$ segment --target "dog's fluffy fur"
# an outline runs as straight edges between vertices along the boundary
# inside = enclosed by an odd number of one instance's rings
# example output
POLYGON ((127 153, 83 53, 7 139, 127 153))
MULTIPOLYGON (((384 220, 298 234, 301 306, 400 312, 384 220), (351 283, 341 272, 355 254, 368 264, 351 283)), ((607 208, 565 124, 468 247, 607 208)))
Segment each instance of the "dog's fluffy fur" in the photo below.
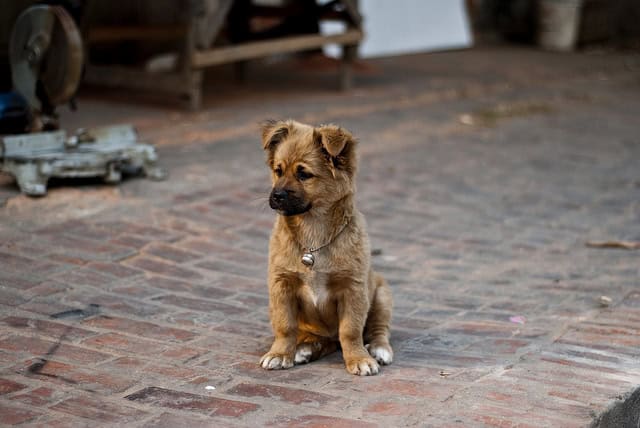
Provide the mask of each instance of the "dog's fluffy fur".
POLYGON ((266 122, 263 126, 262 143, 272 175, 273 186, 269 201, 271 207, 278 212, 270 242, 268 278, 271 320, 275 338, 270 350, 259 361, 264 369, 283 369, 314 360, 334 351, 341 346, 347 371, 357 375, 373 375, 378 373, 380 364, 391 364, 394 354, 389 343, 389 325, 392 307, 391 292, 384 279, 371 269, 369 244, 364 217, 355 207, 356 140, 344 129, 331 125, 314 127, 289 120, 266 122), (314 253, 316 261, 312 268, 304 266, 301 260, 306 248, 323 246, 328 245, 314 253))

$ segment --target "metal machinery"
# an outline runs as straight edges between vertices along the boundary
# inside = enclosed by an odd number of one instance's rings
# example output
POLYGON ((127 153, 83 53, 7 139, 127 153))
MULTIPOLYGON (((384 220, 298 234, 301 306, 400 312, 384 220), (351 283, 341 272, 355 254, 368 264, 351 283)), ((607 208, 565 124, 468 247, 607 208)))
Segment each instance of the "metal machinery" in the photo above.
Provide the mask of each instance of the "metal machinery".
POLYGON ((11 35, 9 54, 14 90, 26 100, 29 112, 27 133, 14 135, 0 135, 0 170, 14 176, 22 192, 29 195, 46 195, 48 179, 52 177, 103 177, 106 182, 114 183, 120 181, 122 172, 141 171, 150 179, 163 179, 167 174, 157 166, 157 153, 151 145, 138 143, 136 133, 132 126, 127 125, 81 130, 71 136, 59 129, 55 107, 71 101, 80 82, 83 64, 83 50, 81 36, 71 16, 60 6, 37 5, 26 9, 17 19, 11 35))

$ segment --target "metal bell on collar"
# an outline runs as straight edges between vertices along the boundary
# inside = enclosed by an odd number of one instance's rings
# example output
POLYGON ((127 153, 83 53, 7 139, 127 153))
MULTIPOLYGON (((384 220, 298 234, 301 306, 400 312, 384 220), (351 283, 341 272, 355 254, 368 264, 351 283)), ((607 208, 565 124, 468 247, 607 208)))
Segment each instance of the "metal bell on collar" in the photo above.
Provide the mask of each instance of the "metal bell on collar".
POLYGON ((315 258, 313 254, 309 252, 305 252, 307 253, 304 253, 301 259, 302 263, 306 266, 308 267, 312 267, 313 266, 315 262, 315 258))

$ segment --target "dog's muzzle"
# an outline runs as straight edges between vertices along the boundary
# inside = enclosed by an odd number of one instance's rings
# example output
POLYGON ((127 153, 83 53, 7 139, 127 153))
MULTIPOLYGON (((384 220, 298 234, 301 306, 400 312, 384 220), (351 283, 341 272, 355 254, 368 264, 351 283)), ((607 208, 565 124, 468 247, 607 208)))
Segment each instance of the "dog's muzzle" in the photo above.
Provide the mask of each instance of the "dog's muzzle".
POLYGON ((301 214, 307 212, 311 208, 311 204, 306 202, 289 190, 281 188, 274 188, 270 194, 269 203, 270 207, 285 216, 289 216, 301 214))

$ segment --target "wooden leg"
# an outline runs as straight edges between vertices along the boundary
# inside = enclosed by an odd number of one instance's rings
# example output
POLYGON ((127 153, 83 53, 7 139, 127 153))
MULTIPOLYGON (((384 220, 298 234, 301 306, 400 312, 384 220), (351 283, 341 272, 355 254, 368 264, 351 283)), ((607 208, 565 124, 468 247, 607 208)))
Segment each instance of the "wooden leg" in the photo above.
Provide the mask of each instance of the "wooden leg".
POLYGON ((192 111, 196 111, 201 108, 202 100, 203 72, 204 71, 198 70, 192 70, 187 73, 187 95, 188 108, 192 111))
POLYGON ((342 61, 340 67, 339 86, 341 91, 346 91, 352 89, 353 79, 353 61, 355 60, 357 53, 357 45, 344 45, 343 50, 342 61))

